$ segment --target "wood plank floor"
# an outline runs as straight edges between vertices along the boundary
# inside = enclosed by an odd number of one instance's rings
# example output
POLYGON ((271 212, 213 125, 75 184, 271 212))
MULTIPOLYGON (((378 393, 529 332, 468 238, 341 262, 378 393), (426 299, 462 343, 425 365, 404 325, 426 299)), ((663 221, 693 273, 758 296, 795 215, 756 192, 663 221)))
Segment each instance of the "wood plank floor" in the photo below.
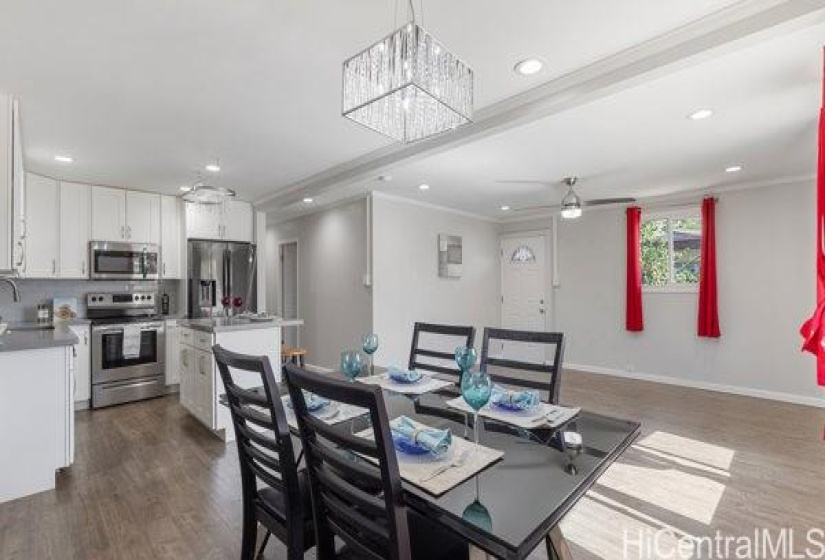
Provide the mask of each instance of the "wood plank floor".
MULTIPOLYGON (((755 527, 805 529, 825 526, 825 410, 569 371, 562 382, 562 400, 593 410, 642 421, 644 434, 567 517, 562 526, 576 560, 624 558, 623 533, 668 527, 677 535, 707 536, 717 529, 734 536, 751 533, 755 527)), ((178 405, 176 395, 150 401, 77 414, 76 464, 59 477, 57 490, 0 505, 0 558, 9 560, 128 559, 233 559, 239 556, 241 503, 236 452, 210 435, 178 405)), ((266 559, 283 559, 283 548, 277 542, 268 546, 266 559)), ((537 559, 546 557, 541 549, 531 556, 537 559)), ((627 557, 640 557, 632 546, 627 557)))

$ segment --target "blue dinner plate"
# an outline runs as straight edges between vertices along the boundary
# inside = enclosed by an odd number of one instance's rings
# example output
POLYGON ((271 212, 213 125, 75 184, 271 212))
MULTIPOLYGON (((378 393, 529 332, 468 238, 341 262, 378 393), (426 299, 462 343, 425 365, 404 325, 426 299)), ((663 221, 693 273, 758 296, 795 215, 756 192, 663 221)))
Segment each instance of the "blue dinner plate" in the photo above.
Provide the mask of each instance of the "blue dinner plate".
MULTIPOLYGON (((315 412, 321 410, 330 404, 330 401, 313 395, 313 397, 305 397, 306 404, 308 412, 315 412)), ((291 409, 293 408, 293 404, 291 400, 287 398, 286 402, 287 406, 291 409)))
POLYGON ((493 399, 492 404, 498 408, 509 411, 514 412, 523 412, 533 410, 541 403, 535 403, 531 406, 527 407, 523 407, 505 398, 506 399, 493 399))
POLYGON ((402 376, 393 376, 392 373, 388 373, 390 380, 396 383, 407 384, 413 384, 419 382, 423 376, 419 372, 415 371, 416 376, 413 378, 409 378, 402 376))

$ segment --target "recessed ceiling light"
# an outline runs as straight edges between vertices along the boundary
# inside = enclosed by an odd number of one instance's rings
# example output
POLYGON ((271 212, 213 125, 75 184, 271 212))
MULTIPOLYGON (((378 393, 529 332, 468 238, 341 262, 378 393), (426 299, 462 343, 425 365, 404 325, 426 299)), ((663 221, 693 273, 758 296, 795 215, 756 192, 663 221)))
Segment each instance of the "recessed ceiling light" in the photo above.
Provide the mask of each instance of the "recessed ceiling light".
POLYGON ((209 164, 205 166, 205 169, 210 172, 216 173, 220 171, 221 169, 220 165, 216 164, 209 164))
POLYGON ((524 76, 533 75, 541 71, 543 67, 543 61, 532 58, 518 62, 514 67, 515 72, 524 76))
POLYGON ((313 203, 314 201, 314 199, 310 197, 305 197, 303 200, 304 203, 309 204, 313 203))
POLYGON ((510 210, 510 206, 506 205, 502 205, 500 208, 501 211, 506 211, 510 210))
POLYGON ((63 163, 71 163, 73 162, 73 158, 69 156, 65 155, 55 155, 54 158, 57 161, 63 163))
POLYGON ((391 182, 393 178, 392 175, 386 174, 385 175, 381 175, 377 177, 377 180, 381 182, 391 182))
POLYGON ((425 191, 429 190, 430 186, 427 184, 422 184, 418 187, 421 191, 425 191))
POLYGON ((734 165, 727 167, 725 170, 726 173, 735 173, 739 172, 743 169, 742 166, 738 165, 734 165))
POLYGON ((191 189, 191 187, 189 186, 180 186, 179 189, 182 192, 189 192, 191 189))
POLYGON ((688 116, 689 119, 694 120, 702 120, 707 118, 713 115, 714 111, 711 109, 704 108, 706 109, 700 109, 695 111, 688 116))

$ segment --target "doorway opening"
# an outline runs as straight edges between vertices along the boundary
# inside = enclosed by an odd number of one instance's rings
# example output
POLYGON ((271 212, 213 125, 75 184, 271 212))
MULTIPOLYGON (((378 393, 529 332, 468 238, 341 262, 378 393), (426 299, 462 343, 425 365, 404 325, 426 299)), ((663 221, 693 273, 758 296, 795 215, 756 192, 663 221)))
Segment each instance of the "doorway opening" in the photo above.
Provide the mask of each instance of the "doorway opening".
MULTIPOLYGON (((280 276, 280 314, 285 319, 298 319, 298 241, 290 241, 279 244, 280 276)), ((298 331, 297 327, 282 328, 282 343, 287 346, 298 347, 299 343, 298 331)))

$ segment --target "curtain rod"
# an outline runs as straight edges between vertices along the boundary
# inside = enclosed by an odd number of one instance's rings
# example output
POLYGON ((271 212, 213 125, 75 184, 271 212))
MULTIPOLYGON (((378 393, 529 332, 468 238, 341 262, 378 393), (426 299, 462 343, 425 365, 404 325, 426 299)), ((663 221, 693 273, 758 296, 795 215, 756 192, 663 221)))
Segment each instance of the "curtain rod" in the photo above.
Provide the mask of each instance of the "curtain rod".
POLYGON ((664 202, 660 203, 652 202, 650 203, 638 202, 630 206, 637 206, 641 208, 652 208, 656 209, 671 208, 677 208, 689 206, 701 206, 703 200, 707 198, 711 198, 718 203, 718 197, 715 196, 711 197, 703 197, 699 200, 691 199, 680 202, 664 202))

